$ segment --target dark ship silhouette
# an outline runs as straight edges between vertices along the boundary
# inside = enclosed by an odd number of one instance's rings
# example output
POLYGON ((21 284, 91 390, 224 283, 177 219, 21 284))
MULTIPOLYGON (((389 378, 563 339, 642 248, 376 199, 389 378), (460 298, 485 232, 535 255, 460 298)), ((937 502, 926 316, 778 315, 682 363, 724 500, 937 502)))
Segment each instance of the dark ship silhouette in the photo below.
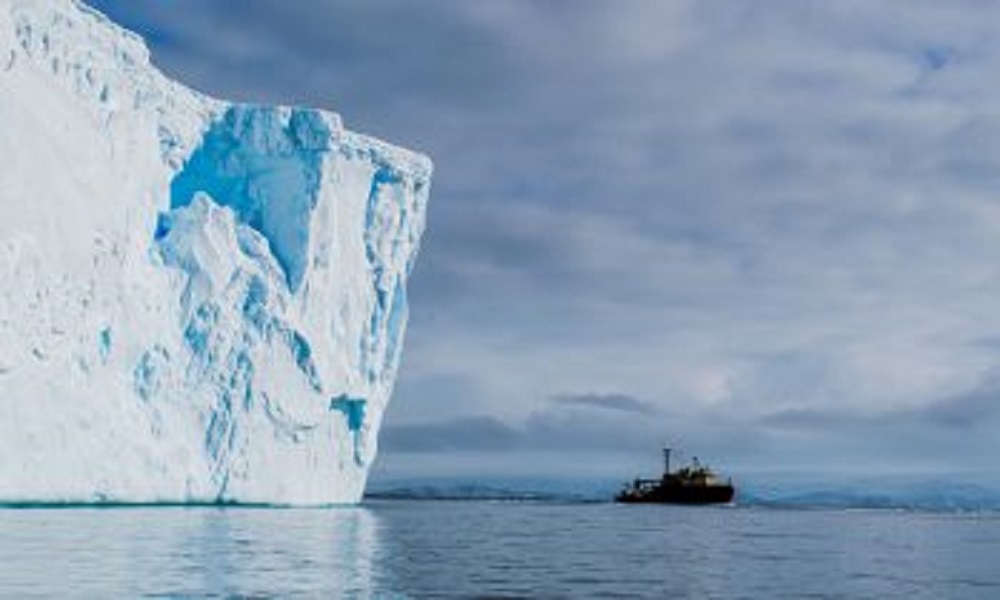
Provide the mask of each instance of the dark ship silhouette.
POLYGON ((696 456, 692 459, 692 463, 674 472, 670 470, 671 448, 664 448, 664 471, 661 479, 637 479, 625 486, 615 497, 615 502, 626 503, 658 503, 696 505, 729 503, 733 501, 735 490, 730 479, 722 480, 708 467, 700 464, 696 456))

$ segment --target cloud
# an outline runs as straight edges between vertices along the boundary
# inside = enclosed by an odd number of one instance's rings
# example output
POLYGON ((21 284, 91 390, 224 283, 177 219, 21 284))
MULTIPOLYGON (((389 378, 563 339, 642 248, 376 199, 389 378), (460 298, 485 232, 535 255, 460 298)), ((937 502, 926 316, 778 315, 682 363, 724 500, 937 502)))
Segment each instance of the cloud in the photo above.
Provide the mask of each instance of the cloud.
POLYGON ((656 413, 655 407, 643 401, 624 394, 607 394, 586 393, 582 394, 568 394, 553 396, 551 399, 554 404, 567 407, 593 408, 646 415, 652 415, 656 413))
POLYGON ((991 377, 971 389, 925 403, 905 408, 897 408, 875 412, 866 412, 820 408, 791 408, 779 410, 762 416, 759 422, 765 426, 788 430, 813 431, 817 432, 850 429, 867 429, 880 431, 884 434, 906 430, 920 429, 924 435, 927 429, 937 430, 939 434, 974 435, 980 430, 989 430, 1000 421, 1000 382, 991 377))
POLYGON ((411 452, 421 453, 451 451, 497 451, 508 450, 515 445, 523 434, 492 417, 486 416, 475 416, 430 423, 392 426, 387 424, 381 435, 383 448, 388 451, 411 452))
POLYGON ((643 454, 655 451, 664 441, 669 429, 685 430, 684 419, 675 415, 661 414, 651 405, 628 395, 615 393, 603 394, 585 393, 572 395, 562 395, 551 398, 549 403, 522 418, 504 421, 485 413, 397 425, 387 422, 382 433, 382 445, 390 452, 417 453, 451 453, 455 452, 490 453, 546 452, 556 454, 605 452, 643 454))
POLYGON ((915 417, 934 425, 953 429, 962 434, 968 434, 978 429, 992 432, 1000 422, 1000 380, 993 377, 974 389, 934 402, 917 410, 915 417))
MULTIPOLYGON (((629 431, 645 442, 657 437, 629 421, 602 427, 600 418, 578 416, 588 402, 549 402, 565 390, 621 390, 680 422, 698 443, 770 454, 776 460, 848 447, 859 448, 856 461, 873 460, 892 442, 903 451, 928 432, 958 444, 952 431, 979 431, 976 423, 990 420, 988 398, 957 399, 955 390, 973 390, 998 362, 1000 274, 1000 144, 1000 91, 990 83, 1000 71, 1000 5, 964 0, 949 3, 785 0, 763 3, 636 0, 628 5, 591 0, 566 5, 519 0, 498 2, 302 0, 292 3, 211 0, 97 1, 93 3, 152 37, 156 63, 194 86, 220 96, 322 106, 343 112, 348 126, 427 151, 437 162, 429 226, 412 284, 412 318, 398 391, 386 427, 419 426, 433 413, 447 428, 427 432, 469 446, 461 431, 482 429, 495 447, 543 445, 546 437, 570 448, 607 437, 609 447, 627 447, 629 431), (487 422, 461 422, 469 414, 492 415, 493 435, 487 422)), ((979 434, 968 437, 966 449, 993 447, 979 434)))
POLYGON ((520 419, 500 420, 488 413, 401 426, 387 425, 383 431, 383 444, 395 463, 410 460, 419 465, 427 456, 475 467, 475 473, 505 472, 524 461, 531 461, 530 470, 606 476, 653 468, 658 449, 667 444, 689 455, 697 454, 736 473, 777 473, 789 471, 820 478, 825 469, 862 475, 903 468, 932 474, 977 469, 986 472, 993 468, 992 458, 999 449, 993 434, 1000 423, 1000 386, 989 376, 972 388, 923 404, 874 412, 819 407, 795 407, 774 411, 752 419, 723 412, 688 414, 649 410, 647 405, 625 394, 582 394, 557 398, 520 419), (620 457, 609 461, 600 457, 620 457))

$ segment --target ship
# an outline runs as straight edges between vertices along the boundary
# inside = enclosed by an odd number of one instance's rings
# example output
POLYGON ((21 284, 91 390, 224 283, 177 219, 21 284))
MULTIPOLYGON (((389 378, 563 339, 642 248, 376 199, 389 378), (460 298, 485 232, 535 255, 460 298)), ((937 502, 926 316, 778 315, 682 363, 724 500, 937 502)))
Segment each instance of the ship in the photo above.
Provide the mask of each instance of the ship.
POLYGON ((660 479, 637 479, 625 485, 615 498, 616 503, 652 503, 692 505, 725 504, 733 502, 735 489, 730 479, 723 480, 707 466, 701 464, 695 456, 690 464, 672 472, 670 461, 672 449, 664 448, 664 471, 660 479))

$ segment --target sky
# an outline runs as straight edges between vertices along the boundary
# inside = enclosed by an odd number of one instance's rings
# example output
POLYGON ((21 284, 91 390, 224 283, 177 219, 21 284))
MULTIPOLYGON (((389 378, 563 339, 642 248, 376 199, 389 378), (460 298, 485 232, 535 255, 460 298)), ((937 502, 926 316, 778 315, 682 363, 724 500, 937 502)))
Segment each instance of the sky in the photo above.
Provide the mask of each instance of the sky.
POLYGON ((515 475, 630 476, 659 467, 659 447, 665 442, 733 473, 969 473, 1000 480, 1000 317, 1000 4, 984 1, 796 0, 551 0, 365 0, 93 0, 89 3, 148 38, 154 62, 170 75, 210 95, 243 101, 307 105, 339 112, 348 127, 427 153, 436 162, 428 229, 411 288, 411 318, 399 381, 382 433, 376 478, 515 475))

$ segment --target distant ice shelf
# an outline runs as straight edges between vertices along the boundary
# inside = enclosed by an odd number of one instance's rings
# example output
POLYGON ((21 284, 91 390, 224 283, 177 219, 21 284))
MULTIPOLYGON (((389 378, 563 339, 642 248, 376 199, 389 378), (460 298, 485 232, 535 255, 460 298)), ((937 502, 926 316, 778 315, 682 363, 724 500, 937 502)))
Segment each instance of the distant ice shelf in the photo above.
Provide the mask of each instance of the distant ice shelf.
POLYGON ((207 97, 166 78, 152 66, 143 41, 76 0, 0 0, 0 343, 0 502, 236 502, 282 504, 352 503, 360 500, 377 445, 377 433, 396 378, 408 314, 406 287, 424 230, 432 167, 428 158, 344 129, 338 115, 313 109, 232 104, 207 97))

